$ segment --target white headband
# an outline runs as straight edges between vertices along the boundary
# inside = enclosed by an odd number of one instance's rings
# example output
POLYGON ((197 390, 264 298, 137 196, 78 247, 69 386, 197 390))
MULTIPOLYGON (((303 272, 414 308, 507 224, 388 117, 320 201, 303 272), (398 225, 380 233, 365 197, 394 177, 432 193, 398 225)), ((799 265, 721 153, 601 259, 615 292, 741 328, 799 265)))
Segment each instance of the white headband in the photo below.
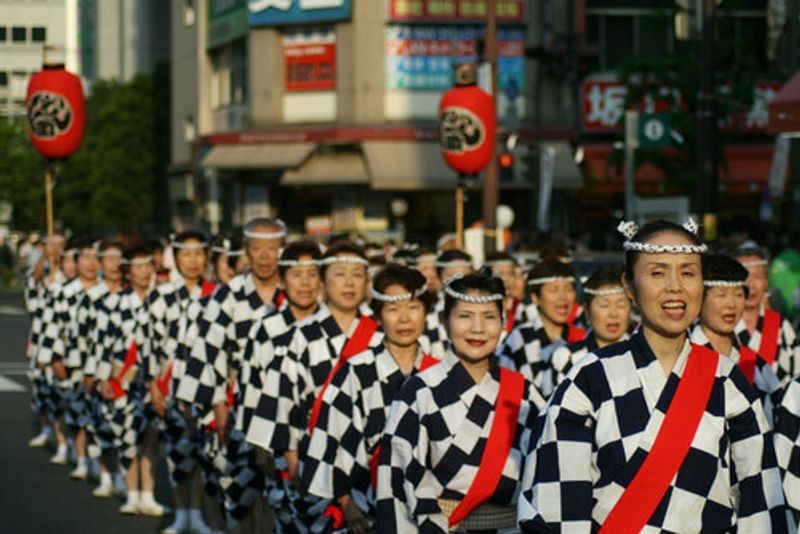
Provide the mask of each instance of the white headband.
POLYGON ((742 262, 740 262, 741 266, 747 267, 768 266, 769 262, 765 259, 761 259, 757 260, 754 260, 742 262))
POLYGON ((584 293, 594 296, 608 296, 616 294, 623 293, 625 289, 621 286, 617 286, 613 288, 601 290, 597 289, 585 288, 583 290, 584 293))
POLYGON ((730 288, 743 287, 746 285, 745 281, 714 280, 705 280, 703 283, 705 287, 721 287, 730 288))
POLYGON ((121 257, 122 255, 121 251, 117 249, 112 249, 110 250, 108 249, 98 253, 98 258, 101 258, 114 256, 121 257))
POLYGON ((79 252, 79 250, 75 248, 71 248, 62 251, 62 256, 65 256, 77 253, 79 252))
POLYGON ((553 282, 559 282, 563 281, 568 282, 573 282, 575 281, 574 277, 570 276, 551 276, 547 277, 534 278, 528 281, 527 285, 531 286, 536 285, 540 285, 553 282))
POLYGON ((503 295, 498 293, 487 295, 469 295, 458 292, 451 287, 452 283, 464 277, 459 273, 448 279, 444 287, 444 292, 451 297, 466 302, 479 304, 499 301, 504 299, 503 295))
POLYGON ((178 250, 193 250, 204 249, 207 247, 207 243, 205 241, 201 242, 190 242, 189 243, 172 241, 171 246, 172 248, 178 250))
POLYGON ((152 255, 147 256, 143 256, 134 258, 129 260, 127 259, 123 259, 122 263, 126 265, 140 265, 149 263, 153 262, 154 259, 152 255))
POLYGON ((412 293, 408 293, 396 295, 388 295, 379 292, 373 288, 372 291, 372 295, 373 299, 383 302, 394 303, 417 298, 426 293, 428 290, 427 284, 424 284, 412 293))
POLYGON ((457 267, 472 267, 471 261, 466 260, 454 260, 450 261, 436 261, 435 266, 440 268, 457 267))
POLYGON ((316 260, 299 260, 287 259, 283 259, 278 261, 278 266, 284 267, 307 266, 318 266, 319 262, 316 260))
POLYGON ((486 266, 489 266, 510 265, 516 266, 517 265, 515 261, 510 259, 499 259, 497 260, 493 260, 487 261, 483 264, 486 266))
POLYGON ((318 263, 321 265, 329 265, 337 263, 351 263, 369 266, 369 262, 361 257, 355 256, 341 256, 337 255, 335 256, 331 256, 323 259, 318 263))
POLYGON ((245 229, 243 233, 245 238, 262 239, 276 239, 285 237, 287 232, 285 224, 278 218, 272 225, 279 227, 278 231, 272 232, 259 232, 245 229))
MULTIPOLYGON (((623 250, 629 251, 659 254, 663 253, 680 254, 703 254, 707 252, 708 248, 705 244, 697 245, 657 245, 649 243, 643 243, 632 240, 640 230, 634 221, 621 221, 616 229, 625 236, 626 240, 623 244, 623 250)), ((699 228, 696 222, 690 217, 687 222, 681 226, 694 235, 698 233, 699 228)))

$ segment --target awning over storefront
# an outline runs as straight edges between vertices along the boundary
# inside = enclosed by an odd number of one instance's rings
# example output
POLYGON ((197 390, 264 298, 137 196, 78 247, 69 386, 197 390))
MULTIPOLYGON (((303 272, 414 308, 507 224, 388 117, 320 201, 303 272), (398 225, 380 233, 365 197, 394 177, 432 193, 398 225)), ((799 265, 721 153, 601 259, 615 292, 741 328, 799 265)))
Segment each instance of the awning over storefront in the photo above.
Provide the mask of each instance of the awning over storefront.
POLYGON ((438 142, 403 141, 390 141, 366 141, 361 144, 366 157, 371 179, 371 188, 375 190, 412 190, 435 189, 453 189, 456 184, 456 173, 446 165, 441 155, 438 142))
POLYGON ((305 161, 315 147, 315 143, 276 143, 274 144, 224 144, 214 145, 202 161, 202 167, 221 169, 255 169, 296 167, 305 161))
POLYGON ((790 80, 786 82, 776 94, 774 98, 768 105, 770 118, 769 123, 769 133, 775 135, 786 132, 800 131, 800 70, 790 80))
POLYGON ((281 186, 331 185, 341 185, 364 184, 369 183, 369 178, 363 156, 357 152, 317 152, 301 165, 294 169, 285 170, 280 182, 281 186))

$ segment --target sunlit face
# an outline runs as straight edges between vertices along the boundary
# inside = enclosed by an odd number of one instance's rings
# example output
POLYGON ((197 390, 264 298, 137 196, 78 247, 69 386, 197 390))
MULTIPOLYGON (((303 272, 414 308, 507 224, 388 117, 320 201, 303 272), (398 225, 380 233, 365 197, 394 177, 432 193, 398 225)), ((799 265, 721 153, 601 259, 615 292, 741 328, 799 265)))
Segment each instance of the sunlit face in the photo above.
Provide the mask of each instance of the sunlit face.
POLYGON ((61 260, 61 263, 60 267, 66 279, 73 279, 77 274, 77 265, 75 259, 75 255, 70 253, 63 256, 61 260))
POLYGON ((63 251, 65 247, 65 240, 62 234, 54 234, 53 237, 46 242, 45 247, 48 257, 56 257, 60 256, 63 251))
MULTIPOLYGON (((389 343, 403 347, 408 347, 417 343, 424 330, 426 313, 424 304, 417 298, 395 302, 383 302, 379 319, 383 330, 389 343)), ((389 296, 408 294, 408 290, 398 284, 393 284, 384 289, 383 293, 389 296)))
POLYGON ((224 253, 218 254, 214 263, 214 272, 217 281, 222 284, 227 284, 234 275, 234 271, 228 264, 228 256, 224 253))
MULTIPOLYGON (((318 267, 314 265, 298 265, 287 268, 282 277, 283 287, 286 293, 288 300, 295 306, 303 310, 311 309, 315 307, 321 290, 321 280, 318 267)), ((311 256, 307 255, 303 255, 298 258, 299 261, 312 260, 311 256)))
POLYGON ((526 276, 524 272, 520 267, 515 270, 515 276, 512 289, 511 294, 515 299, 519 300, 523 300, 525 295, 526 289, 526 276))
MULTIPOLYGON (((477 362, 492 357, 497 347, 503 327, 502 316, 496 302, 480 303, 470 303, 458 300, 447 319, 447 330, 454 352, 459 358, 472 362, 477 362)), ((471 290, 467 294, 481 295, 486 293, 471 290)))
POLYGON ((706 289, 700 313, 701 323, 715 333, 724 336, 733 334, 735 326, 741 318, 745 307, 745 291, 743 287, 712 287, 706 289))
POLYGON ((100 266, 97 257, 97 253, 92 249, 84 249, 77 255, 77 274, 81 279, 91 281, 96 280, 100 266))
MULTIPOLYGON (((767 272, 767 266, 763 265, 756 265, 752 266, 747 266, 748 276, 746 283, 749 291, 745 306, 747 308, 758 308, 764 302, 765 296, 769 286, 767 272)), ((736 258, 739 262, 744 263, 764 261, 758 256, 742 256, 736 258)))
MULTIPOLYGON (((629 296, 636 302, 641 314, 643 326, 652 330, 665 337, 674 337, 683 335, 698 315, 702 304, 703 286, 701 264, 701 256, 697 254, 675 254, 669 253, 657 254, 641 253, 634 267, 634 279, 631 287, 626 280, 626 286, 629 296)), ((677 232, 666 231, 655 235, 646 242, 659 245, 693 245, 690 239, 677 232)))
MULTIPOLYGON (((603 344, 610 344, 619 340, 628 330, 630 323, 631 303, 625 293, 621 292, 608 295, 597 295, 593 297, 588 309, 588 316, 592 330, 597 340, 603 344)), ((605 285, 598 288, 600 291, 613 289, 618 286, 605 285)))
POLYGON ((236 262, 234 266, 234 270, 235 274, 240 274, 246 271, 250 266, 248 256, 244 254, 239 256, 238 255, 236 262))
POLYGON ((153 252, 154 263, 157 270, 163 268, 164 262, 164 251, 160 248, 156 248, 153 252))
MULTIPOLYGON (((206 252, 204 248, 177 248, 175 254, 175 258, 177 269, 186 281, 194 281, 200 278, 205 273, 207 257, 206 252)), ((188 239, 181 243, 188 245, 200 244, 200 242, 194 239, 188 239)))
POLYGON ((466 264, 462 265, 455 265, 449 266, 442 268, 440 279, 442 283, 443 283, 454 276, 460 274, 465 276, 473 273, 472 267, 466 264))
POLYGON ((539 311, 541 318, 555 325, 563 326, 567 323, 573 308, 576 301, 576 293, 573 281, 561 280, 543 284, 540 289, 538 295, 532 292, 532 299, 539 311))
MULTIPOLYGON (((329 265, 325 273, 324 286, 326 299, 329 305, 343 311, 354 311, 364 299, 367 286, 367 267, 359 263, 341 262, 329 265)), ((352 254, 342 253, 341 256, 359 257, 352 254)))
POLYGON ((416 262, 416 268, 425 276, 427 285, 430 290, 436 290, 440 288, 441 284, 438 278, 435 264, 436 260, 435 256, 432 255, 428 256, 423 255, 418 258, 416 262))
MULTIPOLYGON (((282 238, 256 238, 248 237, 246 243, 245 248, 246 254, 249 260, 251 271, 256 278, 262 280, 269 280, 276 276, 278 272, 277 265, 281 247, 283 242, 282 238)), ((278 226, 270 225, 255 226, 252 231, 256 233, 275 233, 281 230, 278 226)))
POLYGON ((505 292, 508 296, 512 294, 516 279, 516 274, 515 265, 511 262, 502 262, 491 266, 491 269, 494 274, 500 277, 504 285, 505 292))
POLYGON ((122 276, 121 269, 121 251, 114 246, 103 251, 104 255, 99 262, 105 279, 115 283, 121 281, 122 276))
MULTIPOLYGON (((131 264, 128 273, 128 279, 131 285, 134 289, 139 291, 146 290, 149 286, 155 271, 155 267, 153 261, 149 261, 145 263, 135 263, 131 264)), ((133 259, 141 259, 141 257, 133 259)))

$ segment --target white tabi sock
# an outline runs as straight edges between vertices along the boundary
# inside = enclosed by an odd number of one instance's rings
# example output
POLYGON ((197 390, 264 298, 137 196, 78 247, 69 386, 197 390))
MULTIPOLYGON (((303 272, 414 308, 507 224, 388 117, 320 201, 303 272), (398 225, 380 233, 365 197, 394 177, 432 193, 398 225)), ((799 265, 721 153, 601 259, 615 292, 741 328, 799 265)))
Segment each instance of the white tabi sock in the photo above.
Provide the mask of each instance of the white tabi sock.
POLYGON ((127 495, 127 499, 126 504, 128 505, 137 506, 140 501, 140 492, 133 490, 128 490, 127 495))
POLYGON ((112 478, 109 472, 105 471, 107 472, 102 472, 100 473, 99 482, 101 486, 107 486, 111 487, 113 483, 112 478))

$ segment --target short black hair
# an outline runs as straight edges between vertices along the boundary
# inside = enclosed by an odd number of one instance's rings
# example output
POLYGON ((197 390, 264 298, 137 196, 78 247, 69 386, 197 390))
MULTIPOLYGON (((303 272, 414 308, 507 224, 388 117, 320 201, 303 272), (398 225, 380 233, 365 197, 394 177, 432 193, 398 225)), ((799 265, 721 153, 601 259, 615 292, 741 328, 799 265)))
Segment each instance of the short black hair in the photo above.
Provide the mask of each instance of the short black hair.
POLYGON ((543 260, 533 266, 528 273, 527 282, 528 292, 539 296, 541 289, 544 284, 539 284, 531 285, 531 281, 541 278, 552 277, 570 277, 574 278, 576 275, 574 268, 569 264, 563 262, 551 257, 543 260))
MULTIPOLYGON (((387 288, 396 284, 404 288, 407 292, 412 294, 425 286, 426 282, 424 275, 416 269, 398 265, 390 265, 378 271, 373 280, 373 289, 380 293, 384 293, 387 288)), ((417 297, 423 303, 426 314, 430 311, 433 303, 433 296, 429 290, 417 297)), ((374 315, 379 318, 383 307, 386 303, 377 299, 373 298, 370 305, 374 315)))
MULTIPOLYGON (((749 274, 746 268, 737 260, 725 254, 707 254, 704 260, 702 269, 703 281, 707 280, 744 283, 747 279, 749 274)), ((748 288, 743 285, 746 298, 749 293, 748 288)), ((705 286, 704 291, 704 296, 709 288, 705 286)))
POLYGON ((153 251, 149 243, 138 243, 126 248, 123 252, 124 261, 122 263, 121 270, 124 276, 130 272, 130 263, 133 259, 152 256, 153 251))
MULTIPOLYGON (((437 263, 446 263, 456 261, 465 261, 471 264, 472 258, 469 254, 461 250, 455 249, 450 249, 452 250, 445 251, 440 254, 437 259, 437 263)), ((442 277, 442 273, 445 267, 437 265, 436 269, 437 275, 441 280, 442 277)))
POLYGON ((420 258, 424 256, 436 256, 436 251, 429 247, 420 247, 412 251, 416 262, 420 258))
POLYGON ((510 254, 506 252, 502 251, 496 251, 488 254, 485 259, 484 266, 491 267, 490 262, 509 262, 515 266, 519 266, 517 260, 510 254))
MULTIPOLYGON (((591 274, 583 285, 584 289, 597 290, 605 286, 622 286, 622 277, 624 273, 624 267, 621 263, 598 268, 591 274)), ((586 307, 590 306, 594 296, 584 291, 584 303, 586 307)))
MULTIPOLYGON (((682 226, 673 222, 664 220, 657 220, 645 224, 633 237, 631 241, 643 243, 658 234, 666 232, 678 233, 691 241, 693 245, 697 246, 701 245, 700 239, 693 233, 682 226)), ((634 279, 634 268, 641 252, 637 251, 626 251, 624 256, 625 262, 625 279, 632 283, 634 279)), ((701 255, 701 263, 702 263, 704 255, 701 255)))
POLYGON ((767 251, 763 248, 758 246, 751 245, 743 247, 736 248, 733 254, 733 257, 738 258, 750 256, 754 256, 764 260, 769 260, 769 255, 767 251))
POLYGON ((105 239, 99 242, 98 248, 98 252, 102 252, 114 248, 118 249, 121 253, 124 249, 124 246, 120 241, 116 240, 105 239))
MULTIPOLYGON (((298 240, 287 245, 283 250, 280 256, 280 260, 298 260, 304 256, 310 256, 312 260, 319 260, 322 256, 319 245, 315 242, 310 240, 298 240)), ((278 264, 279 277, 283 279, 287 270, 292 267, 278 264)))
MULTIPOLYGON (((323 260, 332 257, 342 254, 354 255, 366 261, 367 259, 363 249, 359 246, 349 241, 345 241, 337 243, 326 250, 322 257, 323 260)), ((329 265, 323 263, 320 267, 320 277, 324 280, 329 265)), ((367 266, 365 265, 365 272, 367 272, 367 266)))
MULTIPOLYGON (((463 294, 468 294, 469 291, 478 291, 482 293, 495 294, 499 294, 505 297, 505 289, 502 280, 498 277, 494 276, 486 269, 482 269, 478 272, 453 279, 448 285, 453 291, 463 294)), ((444 317, 446 322, 459 300, 449 295, 445 290, 445 296, 444 317)), ((503 299, 495 301, 501 317, 503 317, 503 299)))
POLYGON ((77 258, 84 249, 93 249, 95 243, 91 236, 81 235, 72 237, 66 244, 65 251, 73 250, 73 259, 77 260, 77 258))
POLYGON ((188 230, 180 233, 175 236, 173 242, 180 244, 192 240, 196 241, 200 243, 206 243, 206 236, 202 232, 195 230, 188 230))

